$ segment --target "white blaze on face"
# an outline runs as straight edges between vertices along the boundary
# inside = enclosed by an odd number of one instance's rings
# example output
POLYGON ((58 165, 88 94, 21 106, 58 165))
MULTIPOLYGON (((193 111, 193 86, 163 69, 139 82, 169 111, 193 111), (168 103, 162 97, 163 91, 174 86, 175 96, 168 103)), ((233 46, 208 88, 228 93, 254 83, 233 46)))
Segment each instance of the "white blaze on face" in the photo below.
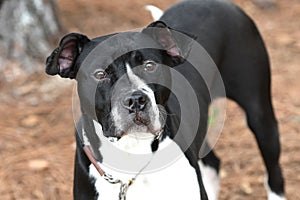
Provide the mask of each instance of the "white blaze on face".
MULTIPOLYGON (((137 75, 136 76, 128 63, 126 63, 126 68, 127 74, 129 81, 132 85, 132 88, 135 90, 139 90, 145 93, 148 97, 150 101, 151 107, 149 112, 152 126, 154 130, 158 130, 162 128, 162 124, 160 122, 159 115, 159 111, 155 98, 154 93, 148 85, 140 78, 137 75)), ((112 111, 112 115, 117 115, 117 108, 113 108, 112 111)), ((117 116, 115 116, 116 120, 120 120, 117 116)))

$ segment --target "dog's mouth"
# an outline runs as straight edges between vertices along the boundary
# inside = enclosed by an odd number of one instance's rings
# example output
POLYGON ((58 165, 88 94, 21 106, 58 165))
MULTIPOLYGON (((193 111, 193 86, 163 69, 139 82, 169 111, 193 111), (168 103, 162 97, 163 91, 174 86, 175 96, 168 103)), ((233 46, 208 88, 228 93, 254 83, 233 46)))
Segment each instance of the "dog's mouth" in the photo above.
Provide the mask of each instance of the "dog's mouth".
POLYGON ((150 124, 152 122, 148 119, 144 118, 140 112, 139 112, 137 113, 136 113, 134 118, 133 121, 136 125, 141 126, 147 126, 147 128, 150 124))
POLYGON ((133 117, 131 121, 132 122, 128 122, 128 126, 124 129, 122 130, 120 135, 118 136, 118 140, 119 139, 124 136, 127 135, 134 133, 134 134, 141 133, 146 133, 153 134, 159 130, 155 130, 151 122, 151 120, 145 117, 143 117, 141 113, 135 113, 133 117))
POLYGON ((115 133, 111 135, 107 136, 110 142, 117 146, 118 148, 127 152, 138 153, 147 153, 154 152, 158 149, 158 145, 163 132, 165 125, 166 117, 166 112, 164 107, 156 104, 156 107, 148 107, 140 111, 130 112, 122 107, 115 107, 111 110, 115 120, 113 122, 115 126, 115 133))
POLYGON ((150 116, 143 112, 139 112, 135 113, 132 113, 126 116, 127 120, 125 120, 126 126, 125 126, 120 130, 119 128, 119 132, 120 133, 116 134, 116 139, 118 140, 125 136, 130 135, 136 135, 134 136, 140 135, 143 137, 151 137, 156 136, 158 132, 160 132, 163 128, 162 123, 160 123, 157 126, 153 120, 152 121, 150 116))
POLYGON ((154 127, 151 120, 144 117, 140 113, 136 113, 129 126, 116 137, 118 138, 110 138, 110 141, 117 147, 121 150, 129 153, 138 154, 142 154, 154 152, 158 149, 160 139, 161 139, 163 131, 163 127, 158 127, 154 128, 154 127))

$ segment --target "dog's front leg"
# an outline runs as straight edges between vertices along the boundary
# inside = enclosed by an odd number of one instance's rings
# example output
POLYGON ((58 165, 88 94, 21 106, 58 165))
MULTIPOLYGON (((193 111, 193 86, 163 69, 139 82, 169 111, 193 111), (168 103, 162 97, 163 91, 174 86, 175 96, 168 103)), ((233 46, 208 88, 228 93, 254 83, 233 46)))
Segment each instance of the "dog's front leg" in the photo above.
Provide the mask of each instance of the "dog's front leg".
POLYGON ((74 200, 85 200, 90 199, 88 200, 93 200, 97 199, 98 194, 97 193, 94 186, 94 181, 89 175, 89 167, 91 163, 85 154, 82 148, 81 142, 79 138, 77 133, 75 133, 76 135, 76 143, 77 145, 75 159, 74 179, 73 192, 74 200))

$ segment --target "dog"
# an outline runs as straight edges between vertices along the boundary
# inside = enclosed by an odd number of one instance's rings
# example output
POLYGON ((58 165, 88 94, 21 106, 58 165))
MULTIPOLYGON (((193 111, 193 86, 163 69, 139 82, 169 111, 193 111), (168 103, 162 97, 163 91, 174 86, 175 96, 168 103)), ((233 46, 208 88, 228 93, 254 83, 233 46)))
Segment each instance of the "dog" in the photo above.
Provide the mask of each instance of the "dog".
MULTIPOLYGON (((74 199, 218 199, 219 175, 220 159, 211 150, 204 158, 198 157, 205 140, 205 134, 207 129, 208 107, 213 99, 209 94, 209 86, 203 77, 193 68, 188 60, 192 49, 190 41, 182 43, 174 32, 182 34, 202 45, 217 66, 225 87, 226 97, 236 102, 246 113, 248 126, 254 134, 267 170, 267 181, 268 199, 284 199, 284 180, 279 162, 280 148, 278 127, 271 100, 270 64, 264 43, 253 21, 239 8, 229 1, 211 0, 195 1, 191 0, 177 3, 162 14, 157 21, 153 22, 141 31, 110 34, 92 39, 80 33, 71 33, 63 37, 58 46, 46 60, 46 73, 77 80, 81 111, 82 115, 76 127, 76 149, 74 183, 74 199), (185 104, 191 114, 186 127, 192 126, 194 122, 200 123, 194 136, 186 130, 182 136, 177 137, 182 114, 185 108, 176 97, 171 89, 173 84, 182 85, 172 76, 176 72, 180 73, 188 82, 195 93, 195 98, 201 112, 195 122, 194 115, 198 110, 193 105, 185 104), (148 173, 143 173, 153 163, 160 150, 173 143, 172 152, 180 152, 183 156, 178 157, 171 165, 148 173), (128 152, 132 154, 147 154, 151 157, 139 162, 134 161, 133 167, 128 152), (126 153, 119 156, 103 148, 112 144, 126 153), (111 159, 118 162, 113 168, 104 163, 111 159), (192 141, 185 146, 186 134, 192 137, 192 141)), ((194 99, 186 96, 184 100, 194 99)))

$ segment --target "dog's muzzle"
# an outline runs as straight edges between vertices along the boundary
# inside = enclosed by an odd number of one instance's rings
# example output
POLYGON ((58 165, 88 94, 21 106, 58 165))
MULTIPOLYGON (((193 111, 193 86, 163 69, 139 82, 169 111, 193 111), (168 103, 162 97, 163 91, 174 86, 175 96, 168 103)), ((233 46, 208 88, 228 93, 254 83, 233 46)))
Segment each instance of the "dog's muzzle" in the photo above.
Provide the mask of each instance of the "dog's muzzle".
POLYGON ((123 101, 122 106, 128 110, 130 114, 131 113, 137 113, 141 111, 145 110, 145 108, 149 101, 149 99, 147 95, 141 91, 136 91, 131 94, 125 97, 123 101))

